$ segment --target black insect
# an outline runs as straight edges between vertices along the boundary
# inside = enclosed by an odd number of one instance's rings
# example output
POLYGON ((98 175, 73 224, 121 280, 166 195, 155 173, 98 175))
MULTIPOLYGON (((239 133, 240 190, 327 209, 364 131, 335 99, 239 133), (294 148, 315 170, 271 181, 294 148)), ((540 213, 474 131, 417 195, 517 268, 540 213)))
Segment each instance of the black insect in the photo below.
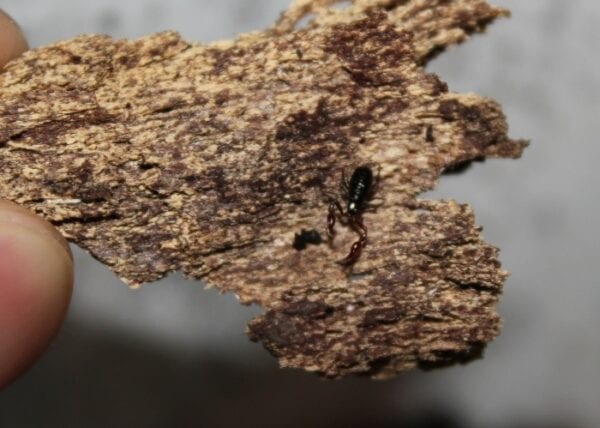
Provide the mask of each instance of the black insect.
POLYGON ((373 170, 368 166, 364 165, 355 169, 348 183, 343 172, 340 188, 346 204, 346 208, 345 212, 337 199, 331 198, 327 220, 329 240, 332 240, 335 234, 336 215, 338 211, 342 222, 346 223, 353 229, 359 233, 359 240, 353 244, 347 257, 338 262, 345 266, 349 266, 355 263, 358 259, 367 241, 367 228, 363 222, 363 213, 367 205, 368 200, 372 197, 375 188, 373 170))
POLYGON ((306 249, 307 245, 311 244, 314 245, 318 245, 322 243, 322 238, 318 231, 314 230, 308 230, 302 229, 301 233, 296 233, 294 239, 293 248, 299 251, 306 249))

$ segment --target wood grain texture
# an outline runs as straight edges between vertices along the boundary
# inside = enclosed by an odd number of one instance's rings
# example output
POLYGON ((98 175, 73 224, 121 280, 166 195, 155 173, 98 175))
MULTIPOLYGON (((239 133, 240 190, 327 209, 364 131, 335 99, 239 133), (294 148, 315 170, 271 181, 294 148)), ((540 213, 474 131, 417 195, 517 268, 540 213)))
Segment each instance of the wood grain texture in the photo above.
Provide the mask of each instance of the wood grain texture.
POLYGON ((497 261, 497 249, 483 242, 469 207, 452 201, 418 200, 419 193, 432 189, 442 172, 488 156, 518 158, 527 142, 508 139, 504 116, 495 101, 477 96, 451 93, 437 76, 425 72, 421 65, 447 45, 459 42, 506 12, 478 0, 430 1, 357 0, 344 9, 331 9, 332 1, 295 1, 270 30, 204 46, 185 42, 174 32, 165 32, 129 42, 91 34, 31 51, 7 66, 0 78, 0 196, 26 206, 50 221, 71 241, 86 249, 132 287, 156 280, 175 270, 237 295, 242 303, 259 303, 266 312, 249 323, 249 337, 262 342, 284 366, 301 368, 331 377, 360 374, 383 378, 411 368, 451 364, 479 356, 485 344, 498 335, 500 320, 494 309, 506 275, 497 261), (294 249, 294 238, 302 229, 319 231, 324 237, 328 200, 338 190, 341 174, 363 164, 373 165, 379 175, 375 207, 364 215, 370 241, 351 272, 334 263, 345 255, 357 234, 341 225, 334 242, 294 249), (301 29, 294 26, 307 12, 316 18, 301 29))

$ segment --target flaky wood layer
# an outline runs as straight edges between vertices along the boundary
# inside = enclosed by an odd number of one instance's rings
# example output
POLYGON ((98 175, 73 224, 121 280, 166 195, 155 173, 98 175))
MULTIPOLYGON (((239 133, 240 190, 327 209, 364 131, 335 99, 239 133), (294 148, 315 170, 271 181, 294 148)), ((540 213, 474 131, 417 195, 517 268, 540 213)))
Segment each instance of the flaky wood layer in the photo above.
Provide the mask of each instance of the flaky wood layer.
POLYGON ((477 356, 500 329, 495 307, 506 273, 499 268, 496 249, 483 242, 469 207, 450 201, 422 201, 416 196, 432 188, 443 171, 486 156, 519 157, 526 143, 507 138, 505 118, 496 102, 474 95, 451 94, 437 76, 425 73, 420 65, 443 47, 457 42, 506 12, 479 1, 356 1, 344 10, 329 9, 331 1, 296 1, 272 28, 227 42, 204 45, 187 43, 170 31, 130 42, 101 36, 82 36, 29 52, 9 65, 0 77, 0 196, 26 206, 51 221, 69 239, 84 248, 133 286, 158 279, 175 270, 237 295, 243 303, 259 303, 267 312, 249 323, 248 331, 252 339, 261 341, 287 367, 299 367, 333 377, 358 373, 384 378, 413 367, 448 364, 477 356), (356 234, 341 225, 333 244, 309 245, 304 251, 293 248, 294 236, 303 229, 324 232, 328 200, 338 190, 341 173, 362 164, 372 165, 379 175, 373 209, 364 215, 370 238, 363 254, 350 273, 334 262, 345 255, 356 234), (309 11, 316 17, 306 28, 294 30, 295 23, 309 11))

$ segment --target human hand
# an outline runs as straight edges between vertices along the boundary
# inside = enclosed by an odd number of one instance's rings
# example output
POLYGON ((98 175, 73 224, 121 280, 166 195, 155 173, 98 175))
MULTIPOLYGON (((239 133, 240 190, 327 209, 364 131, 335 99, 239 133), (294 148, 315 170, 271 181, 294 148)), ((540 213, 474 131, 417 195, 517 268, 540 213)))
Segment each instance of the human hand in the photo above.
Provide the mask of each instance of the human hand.
MULTIPOLYGON (((72 257, 68 245, 57 230, 47 222, 23 208, 8 202, 0 201, 0 389, 5 387, 21 374, 41 355, 57 332, 64 318, 71 296, 73 277, 72 257)), ((10 60, 22 54, 27 48, 27 43, 17 25, 4 13, 0 10, 0 69, 10 60)))

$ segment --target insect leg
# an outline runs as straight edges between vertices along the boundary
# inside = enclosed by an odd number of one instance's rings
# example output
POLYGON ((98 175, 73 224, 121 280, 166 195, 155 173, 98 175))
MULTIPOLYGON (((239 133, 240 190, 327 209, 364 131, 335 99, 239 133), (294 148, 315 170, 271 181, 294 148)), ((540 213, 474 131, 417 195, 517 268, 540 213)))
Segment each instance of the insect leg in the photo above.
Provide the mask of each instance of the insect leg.
POLYGON ((345 266, 349 266, 354 264, 358 260, 365 245, 366 245, 368 232, 367 228, 364 224, 361 216, 356 216, 351 218, 350 222, 352 227, 358 230, 360 236, 358 241, 354 242, 347 257, 337 263, 345 266))

